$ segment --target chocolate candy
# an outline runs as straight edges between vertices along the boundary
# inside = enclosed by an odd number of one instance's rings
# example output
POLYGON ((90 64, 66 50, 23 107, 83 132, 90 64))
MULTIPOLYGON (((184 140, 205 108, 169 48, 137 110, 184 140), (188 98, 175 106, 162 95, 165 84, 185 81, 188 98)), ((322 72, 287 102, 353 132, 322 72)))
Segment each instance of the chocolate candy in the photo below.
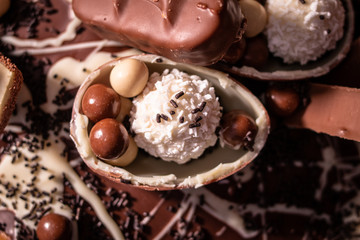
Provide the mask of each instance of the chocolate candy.
POLYGON ((243 33, 243 17, 237 0, 205 0, 201 1, 187 0, 176 1, 162 0, 155 1, 151 0, 134 1, 120 0, 115 1, 111 0, 97 1, 99 0, 73 0, 73 8, 76 15, 86 24, 102 37, 118 41, 141 50, 163 56, 178 62, 183 62, 201 65, 208 65, 217 61, 223 57, 233 42, 239 40, 243 33))
POLYGON ((102 84, 94 84, 88 88, 83 97, 82 102, 82 111, 92 122, 96 122, 102 119, 107 118, 116 118, 121 110, 121 101, 120 97, 113 89, 102 84))
POLYGON ((300 98, 298 93, 293 89, 289 87, 281 87, 283 88, 276 87, 272 87, 267 90, 266 95, 266 100, 269 107, 271 111, 279 116, 288 116, 292 114, 298 107, 300 103, 300 98))
POLYGON ((50 213, 41 218, 40 222, 38 224, 36 231, 37 236, 39 240, 66 240, 71 239, 72 231, 71 223, 69 219, 61 215, 53 213, 50 213))
POLYGON ((127 149, 129 145, 129 137, 127 131, 123 125, 115 120, 116 119, 108 118, 100 121, 95 124, 91 130, 89 135, 90 141, 90 145, 94 153, 98 158, 108 160, 115 159, 121 156, 127 149))
POLYGON ((253 37, 257 35, 263 31, 266 25, 267 21, 267 13, 265 9, 260 3, 255 0, 240 0, 239 3, 244 14, 247 20, 247 27, 245 31, 245 35, 249 38, 253 37))
POLYGON ((136 59, 127 58, 120 61, 115 65, 110 74, 110 83, 113 89, 120 95, 124 97, 134 97, 143 91, 147 83, 149 75, 148 69, 144 62, 136 59))
POLYGON ((223 142, 228 146, 234 149, 238 149, 243 146, 245 149, 252 150, 254 142, 258 129, 258 128, 255 122, 249 115, 244 112, 240 110, 232 110, 224 115, 222 118, 221 123, 220 137, 223 142))

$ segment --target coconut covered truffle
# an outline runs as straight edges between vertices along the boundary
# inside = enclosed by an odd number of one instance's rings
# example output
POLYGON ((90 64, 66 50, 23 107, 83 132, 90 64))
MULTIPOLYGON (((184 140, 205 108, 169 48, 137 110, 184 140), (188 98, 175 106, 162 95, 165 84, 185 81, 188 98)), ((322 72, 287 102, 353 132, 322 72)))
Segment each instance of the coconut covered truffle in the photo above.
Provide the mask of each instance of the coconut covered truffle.
POLYGON ((268 13, 268 22, 265 31, 268 41, 269 50, 276 56, 281 57, 285 63, 291 63, 298 62, 303 65, 310 61, 317 59, 327 51, 335 48, 337 41, 342 38, 345 18, 345 12, 342 4, 340 0, 266 0, 266 9, 268 13))
POLYGON ((173 161, 179 164, 185 163, 192 159, 198 158, 203 153, 205 149, 215 144, 217 140, 217 136, 215 132, 220 123, 221 113, 222 108, 220 105, 214 89, 207 80, 202 80, 199 76, 193 75, 189 75, 176 69, 170 70, 165 70, 162 74, 156 73, 152 74, 147 85, 142 93, 133 100, 133 106, 130 119, 133 132, 136 134, 134 139, 138 146, 153 156, 161 158, 166 161, 173 161))

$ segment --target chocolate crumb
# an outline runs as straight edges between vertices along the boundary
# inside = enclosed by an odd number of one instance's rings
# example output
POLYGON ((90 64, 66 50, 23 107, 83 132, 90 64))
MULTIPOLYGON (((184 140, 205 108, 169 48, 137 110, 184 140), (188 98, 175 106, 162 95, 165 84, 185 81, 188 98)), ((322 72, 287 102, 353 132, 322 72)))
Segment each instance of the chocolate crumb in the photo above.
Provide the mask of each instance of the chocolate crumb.
POLYGON ((184 117, 182 115, 179 119, 180 124, 181 123, 184 123, 184 117))
POLYGON ((175 113, 175 111, 171 110, 170 113, 170 115, 174 115, 175 113))
POLYGON ((307 2, 304 0, 298 0, 301 2, 299 3, 305 4, 307 2))
POLYGON ((325 16, 323 15, 319 15, 320 20, 324 20, 325 18, 325 16))
POLYGON ((198 122, 202 120, 203 119, 202 116, 198 116, 195 118, 195 122, 198 122))

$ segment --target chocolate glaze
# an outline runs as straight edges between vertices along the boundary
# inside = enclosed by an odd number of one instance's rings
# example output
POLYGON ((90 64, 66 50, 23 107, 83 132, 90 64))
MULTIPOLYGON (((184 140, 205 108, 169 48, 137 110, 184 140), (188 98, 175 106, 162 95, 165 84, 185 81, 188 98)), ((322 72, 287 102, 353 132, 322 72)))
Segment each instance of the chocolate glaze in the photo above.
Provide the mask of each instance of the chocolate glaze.
POLYGON ((144 51, 157 54, 179 62, 183 62, 192 63, 200 65, 209 65, 221 59, 226 53, 231 44, 240 39, 242 35, 242 23, 243 19, 239 5, 236 0, 213 0, 195 1, 191 0, 175 1, 161 0, 157 1, 147 0, 132 1, 128 0, 107 1, 87 0, 73 0, 73 6, 74 12, 84 23, 88 25, 97 33, 104 38, 116 40, 130 46, 135 47, 144 51))

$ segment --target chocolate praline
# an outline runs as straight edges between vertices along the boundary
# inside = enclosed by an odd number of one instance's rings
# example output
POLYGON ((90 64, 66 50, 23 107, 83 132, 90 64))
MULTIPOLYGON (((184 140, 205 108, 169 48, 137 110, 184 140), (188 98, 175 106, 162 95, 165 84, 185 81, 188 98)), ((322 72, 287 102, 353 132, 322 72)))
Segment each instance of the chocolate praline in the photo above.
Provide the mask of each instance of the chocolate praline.
POLYGON ((102 84, 94 84, 87 89, 83 97, 82 102, 82 110, 85 115, 93 122, 97 122, 102 119, 109 118, 116 118, 119 113, 121 109, 121 101, 120 97, 113 89, 102 84))
POLYGON ((38 224, 36 231, 37 236, 39 240, 67 240, 71 239, 72 233, 72 228, 70 220, 64 216, 57 214, 53 213, 49 213, 41 218, 38 224))
POLYGON ((230 147, 236 149, 243 147, 248 150, 253 150, 253 146, 256 135, 258 131, 258 127, 252 117, 243 111, 239 110, 233 110, 223 115, 221 123, 220 137, 225 144, 230 147))
POLYGON ((269 110, 279 116, 285 117, 290 115, 295 112, 295 111, 298 107, 300 103, 300 99, 299 95, 293 88, 289 87, 270 87, 266 92, 266 102, 269 108, 269 110))
POLYGON ((123 125, 119 122, 111 118, 107 118, 100 121, 95 124, 91 130, 89 135, 90 141, 90 145, 94 153, 98 158, 106 160, 116 159, 117 158, 124 154, 129 145, 129 137, 127 131, 123 125))

